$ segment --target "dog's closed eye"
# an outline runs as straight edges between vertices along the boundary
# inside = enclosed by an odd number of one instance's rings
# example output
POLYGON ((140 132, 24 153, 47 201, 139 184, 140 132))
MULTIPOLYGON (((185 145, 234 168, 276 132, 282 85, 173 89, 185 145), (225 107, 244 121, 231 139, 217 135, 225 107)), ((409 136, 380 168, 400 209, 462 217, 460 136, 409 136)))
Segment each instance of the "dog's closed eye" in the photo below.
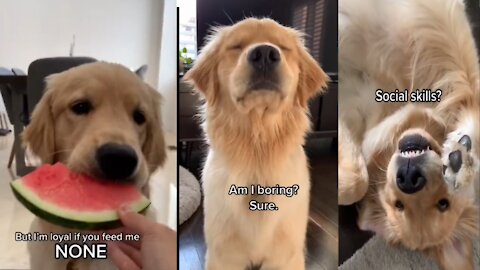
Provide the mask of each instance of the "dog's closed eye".
POLYGON ((229 50, 242 50, 244 46, 242 43, 235 43, 229 46, 228 47, 229 50))
POLYGON ((287 47, 283 45, 279 45, 279 48, 283 51, 288 51, 286 52, 291 51, 291 48, 287 47))

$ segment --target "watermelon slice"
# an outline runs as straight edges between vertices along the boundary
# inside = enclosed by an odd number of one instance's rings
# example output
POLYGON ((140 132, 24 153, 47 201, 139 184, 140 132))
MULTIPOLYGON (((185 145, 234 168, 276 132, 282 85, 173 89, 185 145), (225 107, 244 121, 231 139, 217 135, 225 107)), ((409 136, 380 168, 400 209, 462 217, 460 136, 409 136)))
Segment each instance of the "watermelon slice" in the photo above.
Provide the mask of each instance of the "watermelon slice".
POLYGON ((137 190, 134 186, 108 181, 96 180, 86 175, 71 172, 66 166, 60 163, 53 165, 44 165, 33 172, 20 179, 11 182, 11 186, 17 199, 35 215, 50 222, 67 228, 93 230, 116 228, 122 226, 116 210, 122 205, 129 205, 133 211, 142 212, 148 208, 150 201, 137 190))

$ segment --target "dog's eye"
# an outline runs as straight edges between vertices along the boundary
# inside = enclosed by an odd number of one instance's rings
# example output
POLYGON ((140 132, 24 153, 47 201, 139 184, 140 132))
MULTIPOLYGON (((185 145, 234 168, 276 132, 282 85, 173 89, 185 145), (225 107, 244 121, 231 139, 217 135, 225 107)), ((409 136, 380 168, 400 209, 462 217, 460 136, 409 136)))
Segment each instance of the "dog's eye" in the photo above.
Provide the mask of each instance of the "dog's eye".
POLYGON ((437 206, 438 210, 441 212, 442 212, 446 211, 449 207, 449 203, 448 199, 442 199, 438 201, 437 206))
POLYGON ((230 46, 229 45, 228 49, 233 50, 239 50, 243 49, 243 45, 241 44, 234 44, 230 46))
POLYGON ((88 101, 81 101, 72 105, 71 108, 72 112, 73 112, 78 115, 85 115, 89 113, 92 109, 92 106, 90 102, 88 101))
POLYGON ((139 125, 143 124, 146 120, 145 116, 143 112, 137 109, 133 112, 133 118, 135 122, 139 125))
POLYGON ((400 200, 396 200, 395 203, 395 208, 396 208, 401 211, 405 210, 404 209, 404 206, 402 202, 400 200))

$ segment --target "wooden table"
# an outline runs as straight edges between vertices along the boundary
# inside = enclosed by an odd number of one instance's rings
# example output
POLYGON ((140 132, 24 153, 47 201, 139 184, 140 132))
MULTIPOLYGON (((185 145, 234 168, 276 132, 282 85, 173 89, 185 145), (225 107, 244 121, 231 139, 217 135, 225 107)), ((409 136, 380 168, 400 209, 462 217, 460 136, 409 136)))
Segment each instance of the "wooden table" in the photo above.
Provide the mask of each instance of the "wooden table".
MULTIPOLYGON (((12 115, 10 121, 12 122, 14 129, 14 143, 13 150, 15 154, 16 170, 17 176, 23 176, 34 169, 25 165, 25 150, 22 145, 21 140, 21 134, 24 128, 24 124, 21 118, 23 113, 29 113, 24 111, 25 106, 24 101, 24 96, 26 92, 27 84, 27 75, 0 75, 0 85, 8 85, 8 88, 11 92, 12 115)), ((28 115, 24 115, 24 117, 28 117, 28 115)))

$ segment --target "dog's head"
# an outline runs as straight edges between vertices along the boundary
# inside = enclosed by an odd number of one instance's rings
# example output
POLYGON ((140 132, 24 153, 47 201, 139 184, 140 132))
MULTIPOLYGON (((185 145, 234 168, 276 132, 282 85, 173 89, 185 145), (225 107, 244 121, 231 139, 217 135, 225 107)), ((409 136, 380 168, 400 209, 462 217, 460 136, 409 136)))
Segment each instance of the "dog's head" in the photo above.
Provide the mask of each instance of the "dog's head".
POLYGON ((35 108, 30 122, 23 134, 24 143, 45 163, 63 162, 74 171, 90 174, 95 177, 120 182, 128 182, 145 189, 149 174, 165 161, 165 148, 159 111, 160 95, 132 72, 121 65, 99 62, 79 66, 48 77, 45 94, 35 108))
MULTIPOLYGON (((371 156, 368 167, 369 177, 375 181, 376 191, 369 194, 360 212, 359 226, 363 229, 373 230, 381 235, 389 242, 401 244, 413 250, 424 250, 450 244, 469 235, 473 235, 476 227, 475 208, 471 201, 451 191, 444 177, 444 163, 442 159, 442 143, 445 138, 446 130, 442 120, 421 109, 411 112, 403 111, 403 119, 400 114, 385 121, 397 121, 386 131, 374 130, 373 132, 389 134, 383 141, 384 148, 371 156)), ((462 244, 455 244, 458 249, 463 249, 462 244)))
POLYGON ((455 201, 455 197, 450 195, 442 174, 443 166, 441 158, 441 149, 438 142, 427 132, 423 129, 409 129, 402 134, 397 142, 397 150, 392 156, 387 168, 385 187, 379 192, 381 202, 387 214, 388 222, 391 226, 390 234, 407 247, 414 249, 422 249, 445 242, 450 236, 461 214, 463 205, 455 201))
POLYGON ((270 19, 259 19, 249 18, 230 26, 217 28, 211 36, 207 44, 203 49, 193 68, 185 76, 186 80, 192 82, 195 86, 205 97, 209 106, 214 106, 217 102, 228 103, 242 113, 248 113, 252 110, 273 113, 281 111, 283 107, 296 104, 306 107, 308 99, 325 88, 328 78, 316 62, 308 53, 304 47, 302 38, 298 31, 281 25, 270 19))

